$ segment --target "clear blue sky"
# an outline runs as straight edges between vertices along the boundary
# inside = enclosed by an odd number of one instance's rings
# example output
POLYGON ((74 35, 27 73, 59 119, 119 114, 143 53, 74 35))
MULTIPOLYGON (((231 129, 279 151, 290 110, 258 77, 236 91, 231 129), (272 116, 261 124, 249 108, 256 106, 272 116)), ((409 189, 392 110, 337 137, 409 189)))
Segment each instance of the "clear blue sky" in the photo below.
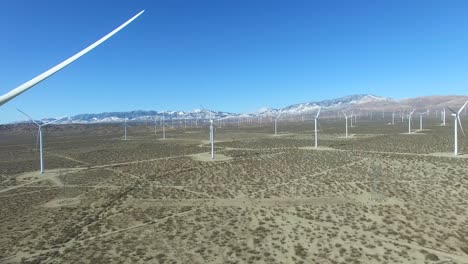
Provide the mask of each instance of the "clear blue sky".
POLYGON ((236 112, 251 112, 263 107, 280 107, 295 103, 325 99, 359 93, 367 93, 398 98, 437 94, 468 94, 468 1, 420 1, 416 0, 388 1, 312 1, 196 0, 134 0, 104 1, 78 0, 1 0, 0 8, 0 95, 39 74, 95 41, 142 9, 147 9, 144 14, 121 32, 65 69, 0 108, 0 124, 23 118, 14 108, 20 108, 38 118, 109 111, 146 110, 190 110, 203 105, 208 108, 236 112))

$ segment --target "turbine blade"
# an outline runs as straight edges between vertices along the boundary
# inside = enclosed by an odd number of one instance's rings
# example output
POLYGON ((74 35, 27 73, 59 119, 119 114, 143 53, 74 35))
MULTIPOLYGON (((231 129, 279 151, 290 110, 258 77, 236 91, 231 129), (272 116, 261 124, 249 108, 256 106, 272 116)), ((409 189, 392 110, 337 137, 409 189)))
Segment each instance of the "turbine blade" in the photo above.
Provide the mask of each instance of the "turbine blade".
POLYGON ((55 66, 43 73, 15 88, 9 92, 1 96, 0 97, 0 106, 11 100, 51 76, 67 66, 99 45, 111 37, 129 24, 144 12, 143 10, 109 33, 97 41, 86 48, 77 53, 71 57, 55 66))
POLYGON ((458 122, 460 126, 462 132, 464 136, 465 136, 465 135, 461 121, 459 115, 457 115, 458 122))
POLYGON ((45 126, 51 124, 52 124, 59 121, 64 119, 68 117, 62 117, 60 118, 59 118, 55 120, 51 121, 41 125, 41 126, 45 126))
POLYGON ((36 122, 36 120, 35 122, 33 118, 24 112, 17 108, 16 110, 18 111, 27 117, 34 123, 39 126, 41 125, 36 122))
POLYGON ((455 114, 456 114, 458 113, 449 107, 446 108, 450 109, 448 110, 455 114))
POLYGON ((464 105, 460 108, 457 114, 460 114, 463 109, 467 106, 468 102, 468 100, 467 100, 464 105))
POLYGON ((40 150, 39 149, 39 135, 40 127, 38 127, 38 130, 36 140, 36 151, 40 150))
POLYGON ((321 107, 320 107, 316 115, 317 120, 318 119, 321 109, 321 107))

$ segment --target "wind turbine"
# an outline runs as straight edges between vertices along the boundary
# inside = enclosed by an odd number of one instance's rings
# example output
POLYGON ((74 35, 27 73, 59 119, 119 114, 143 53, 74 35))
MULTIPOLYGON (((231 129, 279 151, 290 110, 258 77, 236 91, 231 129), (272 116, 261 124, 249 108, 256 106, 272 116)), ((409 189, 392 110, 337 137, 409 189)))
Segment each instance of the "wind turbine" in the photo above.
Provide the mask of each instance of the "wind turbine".
POLYGON ((214 124, 213 115, 212 111, 206 109, 202 106, 201 105, 202 110, 206 113, 207 112, 209 112, 210 132, 210 139, 211 151, 211 159, 214 159, 214 124))
POLYGON ((315 139, 314 137, 315 143, 315 148, 319 147, 318 146, 318 141, 317 126, 318 119, 321 109, 321 107, 320 107, 314 119, 315 129, 315 139))
POLYGON ((343 112, 344 118, 345 116, 346 130, 346 138, 348 138, 348 124, 347 119, 348 121, 348 117, 345 112, 343 112))
POLYGON ((277 120, 282 114, 281 112, 279 115, 274 118, 274 126, 275 124, 274 128, 275 130, 275 135, 277 135, 277 120))
POLYGON ((210 136, 211 152, 211 159, 214 159, 214 131, 213 120, 210 115, 210 136))
POLYGON ((127 140, 127 118, 125 115, 124 122, 124 140, 127 140))
POLYGON ((424 114, 428 114, 430 112, 427 111, 425 112, 423 112, 419 113, 420 119, 420 129, 418 130, 422 131, 422 118, 424 114))
POLYGON ((394 125, 395 117, 395 111, 393 111, 392 114, 392 125, 394 125))
POLYGON ((408 114, 408 119, 409 129, 408 134, 411 134, 411 122, 412 116, 416 109, 413 110, 413 111, 408 114))
POLYGON ((464 136, 465 136, 460 118, 460 114, 465 107, 467 106, 468 102, 468 100, 467 100, 464 105, 460 108, 458 112, 456 112, 450 108, 448 106, 447 108, 452 112, 452 116, 454 116, 454 155, 458 155, 458 142, 457 138, 458 136, 457 131, 458 123, 460 126, 460 128, 464 136))
POLYGON ((166 127, 165 119, 165 112, 163 112, 162 124, 163 136, 163 140, 164 140, 166 139, 165 134, 165 125, 166 127))
POLYGON ((0 106, 11 100, 17 96, 28 90, 39 83, 56 73, 70 64, 96 47, 111 37, 129 24, 144 12, 143 10, 109 33, 103 37, 86 48, 77 53, 71 57, 62 62, 43 73, 15 88, 9 92, 5 94, 0 96, 0 106))
POLYGON ((155 114, 154 119, 154 133, 156 137, 157 135, 157 117, 155 114))
POLYGON ((33 120, 34 119, 24 112, 18 109, 17 110, 27 117, 35 124, 38 126, 39 147, 40 149, 40 173, 43 174, 44 172, 43 153, 43 148, 42 131, 42 127, 59 121, 65 118, 65 117, 60 118, 46 123, 40 124, 33 120))
POLYGON ((444 106, 442 113, 443 111, 442 118, 442 126, 446 126, 446 111, 444 106))

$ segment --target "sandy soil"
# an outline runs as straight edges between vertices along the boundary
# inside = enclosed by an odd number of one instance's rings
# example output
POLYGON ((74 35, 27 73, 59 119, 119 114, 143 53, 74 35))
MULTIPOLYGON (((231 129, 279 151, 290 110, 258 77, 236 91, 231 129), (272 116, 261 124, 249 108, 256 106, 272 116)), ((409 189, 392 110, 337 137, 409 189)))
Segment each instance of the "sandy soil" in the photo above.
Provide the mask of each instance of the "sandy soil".
MULTIPOLYGON (((358 125, 352 128, 353 140, 343 140, 344 124, 338 120, 324 120, 320 122, 319 149, 315 152, 312 122, 281 123, 282 136, 272 136, 273 124, 216 128, 215 163, 211 160, 207 138, 207 127, 167 129, 167 140, 159 140, 160 129, 154 137, 154 126, 132 126, 128 132, 132 140, 121 141, 121 128, 110 126, 83 126, 77 135, 76 127, 46 130, 46 174, 38 174, 37 154, 27 131, 0 131, 0 136, 10 139, 0 145, 0 263, 316 263, 468 263, 468 161, 465 154, 455 158, 452 154, 452 128, 438 126, 438 122, 427 122, 428 129, 414 137, 406 137, 406 122, 388 126, 384 120, 359 120, 358 125)), ((460 151, 468 151, 468 141, 461 138, 459 144, 460 151)))
POLYGON ((200 161, 208 162, 225 161, 232 159, 233 158, 222 154, 215 153, 214 158, 215 159, 212 159, 211 152, 206 152, 204 153, 200 153, 189 155, 191 157, 195 160, 200 161))

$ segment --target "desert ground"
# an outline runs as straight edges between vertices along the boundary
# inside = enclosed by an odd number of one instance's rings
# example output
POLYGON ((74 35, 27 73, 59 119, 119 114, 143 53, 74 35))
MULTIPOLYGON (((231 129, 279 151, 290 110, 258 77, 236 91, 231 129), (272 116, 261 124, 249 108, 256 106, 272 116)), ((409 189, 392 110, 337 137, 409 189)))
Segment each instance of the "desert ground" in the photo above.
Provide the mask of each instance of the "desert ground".
POLYGON ((273 123, 232 125, 215 128, 215 161, 209 158, 208 126, 167 128, 165 141, 160 126, 155 133, 151 124, 129 124, 127 140, 123 140, 123 125, 65 125, 49 126, 44 129, 45 173, 39 174, 39 157, 36 148, 37 128, 31 125, 10 125, 0 127, 0 263, 468 263, 468 154, 468 139, 460 135, 459 148, 463 155, 453 157, 453 125, 450 121, 444 128, 438 120, 425 120, 424 131, 418 131, 419 123, 415 118, 413 134, 408 135, 407 121, 388 125, 388 121, 359 119, 355 127, 349 127, 350 138, 344 138, 344 120, 320 120, 318 149, 314 149, 313 121, 279 121, 277 136, 273 135, 273 123))

